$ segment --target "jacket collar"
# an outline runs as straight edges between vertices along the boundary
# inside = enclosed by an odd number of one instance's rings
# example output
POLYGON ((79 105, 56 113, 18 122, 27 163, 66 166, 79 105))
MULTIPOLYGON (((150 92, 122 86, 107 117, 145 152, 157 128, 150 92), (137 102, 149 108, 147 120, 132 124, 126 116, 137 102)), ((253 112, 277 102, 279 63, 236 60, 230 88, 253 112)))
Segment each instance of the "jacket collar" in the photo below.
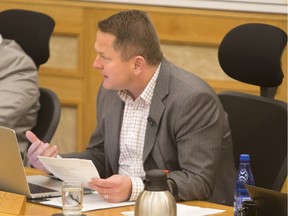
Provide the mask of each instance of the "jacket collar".
POLYGON ((168 61, 164 58, 162 61, 160 70, 156 84, 150 108, 149 114, 146 131, 145 138, 143 157, 143 161, 145 161, 146 160, 154 145, 161 119, 165 109, 165 106, 163 102, 164 98, 169 94, 169 83, 171 72, 170 66, 170 62, 168 61))

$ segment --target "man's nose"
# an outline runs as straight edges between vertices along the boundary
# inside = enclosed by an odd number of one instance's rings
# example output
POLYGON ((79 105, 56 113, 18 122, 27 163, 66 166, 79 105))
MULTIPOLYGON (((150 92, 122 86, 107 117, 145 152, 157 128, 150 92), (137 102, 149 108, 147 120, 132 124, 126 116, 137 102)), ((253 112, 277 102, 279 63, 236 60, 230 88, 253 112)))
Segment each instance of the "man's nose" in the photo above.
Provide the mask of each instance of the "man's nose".
POLYGON ((93 66, 95 69, 102 69, 103 68, 103 64, 101 64, 100 60, 99 62, 99 57, 97 56, 94 61, 93 66))

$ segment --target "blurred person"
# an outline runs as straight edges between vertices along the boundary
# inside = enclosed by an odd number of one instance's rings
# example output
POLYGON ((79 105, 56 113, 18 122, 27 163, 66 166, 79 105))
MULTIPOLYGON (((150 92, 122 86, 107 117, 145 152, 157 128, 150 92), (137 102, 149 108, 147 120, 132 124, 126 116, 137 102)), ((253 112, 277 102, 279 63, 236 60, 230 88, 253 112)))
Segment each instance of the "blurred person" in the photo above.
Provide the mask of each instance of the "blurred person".
POLYGON ((32 129, 36 124, 38 111, 40 107, 39 99, 38 76, 38 71, 33 61, 14 40, 10 40, 3 38, 0 34, 0 126, 11 128, 15 130, 24 165, 28 165, 27 157, 27 150, 30 143, 25 136, 25 132, 32 129))

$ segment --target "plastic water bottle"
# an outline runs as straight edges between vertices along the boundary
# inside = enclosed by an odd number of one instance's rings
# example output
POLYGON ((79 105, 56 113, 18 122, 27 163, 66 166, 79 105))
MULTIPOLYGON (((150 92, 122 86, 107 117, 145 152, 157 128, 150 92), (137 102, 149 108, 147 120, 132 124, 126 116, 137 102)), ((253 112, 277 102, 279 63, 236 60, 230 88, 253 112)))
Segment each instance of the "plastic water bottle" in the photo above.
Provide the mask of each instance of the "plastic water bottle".
POLYGON ((234 216, 235 216, 239 215, 239 211, 240 211, 242 207, 242 203, 245 201, 252 200, 244 184, 255 185, 254 179, 251 168, 250 161, 250 155, 248 154, 241 154, 240 157, 240 162, 237 177, 235 186, 234 203, 234 216))

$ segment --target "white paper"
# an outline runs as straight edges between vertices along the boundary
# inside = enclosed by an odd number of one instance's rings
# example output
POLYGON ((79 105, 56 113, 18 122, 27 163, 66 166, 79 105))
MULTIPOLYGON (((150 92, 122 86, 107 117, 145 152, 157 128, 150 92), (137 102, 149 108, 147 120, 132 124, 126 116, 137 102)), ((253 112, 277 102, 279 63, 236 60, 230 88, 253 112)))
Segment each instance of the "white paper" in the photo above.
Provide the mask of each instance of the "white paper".
POLYGON ((38 156, 38 157, 41 162, 45 167, 48 170, 56 177, 64 181, 74 180, 78 180, 82 182, 85 187, 88 187, 88 183, 91 179, 92 178, 100 178, 97 170, 92 161, 90 160, 74 158, 54 158, 50 157, 38 156))
MULTIPOLYGON (((133 205, 136 203, 134 202, 129 202, 111 203, 105 200, 95 192, 91 194, 85 194, 83 198, 83 207, 82 211, 84 212, 94 210, 102 209, 119 207, 124 206, 133 205)), ((54 198, 50 198, 49 200, 41 202, 41 204, 48 205, 50 205, 60 207, 62 206, 62 202, 61 197, 56 197, 54 198)))
MULTIPOLYGON (((214 214, 225 212, 225 210, 216 209, 208 208, 204 208, 196 206, 190 206, 183 204, 177 204, 177 215, 182 216, 192 216, 190 215, 197 216, 202 216, 214 214)), ((134 212, 132 211, 128 211, 124 212, 121 212, 122 215, 129 216, 133 216, 134 214, 134 212)))
POLYGON ((190 215, 197 216, 201 216, 213 214, 225 212, 225 210, 215 209, 210 208, 206 208, 194 206, 190 206, 183 204, 177 204, 177 215, 186 216, 192 216, 190 215))

